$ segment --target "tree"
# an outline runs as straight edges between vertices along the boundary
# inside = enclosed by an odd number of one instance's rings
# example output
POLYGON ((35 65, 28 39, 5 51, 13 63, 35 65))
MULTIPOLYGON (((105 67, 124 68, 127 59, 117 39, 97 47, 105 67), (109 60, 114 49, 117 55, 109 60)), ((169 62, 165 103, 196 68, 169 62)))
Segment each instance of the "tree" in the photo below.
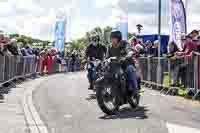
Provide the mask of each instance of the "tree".
POLYGON ((11 33, 10 38, 18 38, 19 36, 19 34, 18 34, 14 33, 16 34, 12 34, 11 33))
POLYGON ((17 43, 18 42, 24 43, 22 44, 25 45, 27 43, 24 37, 18 37, 17 39, 17 43))
POLYGON ((112 32, 112 30, 113 28, 109 26, 108 26, 104 28, 104 32, 112 32))
POLYGON ((110 43, 110 35, 112 31, 112 27, 108 26, 104 28, 103 31, 104 31, 103 34, 103 42, 106 46, 107 45, 110 43))
POLYGON ((97 27, 93 29, 93 31, 100 35, 102 34, 102 29, 99 27, 97 27))
MULTIPOLYGON (((109 45, 110 43, 110 35, 113 29, 112 27, 108 26, 104 28, 103 29, 99 27, 97 27, 92 30, 88 32, 87 31, 84 37, 73 40, 67 47, 69 51, 73 51, 74 50, 78 51, 82 51, 86 49, 86 48, 89 44, 91 36, 94 32, 94 31, 98 33, 99 33, 100 37, 101 35, 101 40, 104 45, 109 45)), ((136 36, 136 34, 134 33, 128 33, 128 35, 129 39, 134 36, 136 36)))
POLYGON ((136 36, 136 34, 134 33, 128 33, 128 39, 130 39, 134 36, 136 36))
POLYGON ((91 40, 91 37, 90 32, 86 32, 85 38, 86 38, 88 44, 91 40))
POLYGON ((80 39, 73 40, 69 47, 70 49, 70 51, 75 51, 73 50, 79 51, 84 50, 88 45, 86 37, 82 37, 84 38, 78 38, 80 39))

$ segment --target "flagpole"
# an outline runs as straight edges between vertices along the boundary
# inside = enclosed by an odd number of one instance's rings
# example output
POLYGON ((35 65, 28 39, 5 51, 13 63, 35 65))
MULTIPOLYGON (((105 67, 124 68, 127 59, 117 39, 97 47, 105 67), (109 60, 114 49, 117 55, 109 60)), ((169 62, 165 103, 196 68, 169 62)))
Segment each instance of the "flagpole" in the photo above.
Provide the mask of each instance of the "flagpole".
POLYGON ((161 5, 162 7, 161 3, 162 5, 161 0, 158 0, 158 39, 159 43, 158 48, 158 66, 157 70, 158 68, 157 73, 157 83, 160 83, 158 84, 162 83, 161 80, 162 80, 161 77, 161 58, 160 60, 161 54, 161 7, 162 9, 161 5))
MULTIPOLYGON (((158 0, 159 4, 158 2, 158 39, 161 45, 161 0, 158 0)), ((159 56, 160 58, 160 51, 161 53, 160 49, 160 45, 159 48, 159 52, 158 50, 159 56)))

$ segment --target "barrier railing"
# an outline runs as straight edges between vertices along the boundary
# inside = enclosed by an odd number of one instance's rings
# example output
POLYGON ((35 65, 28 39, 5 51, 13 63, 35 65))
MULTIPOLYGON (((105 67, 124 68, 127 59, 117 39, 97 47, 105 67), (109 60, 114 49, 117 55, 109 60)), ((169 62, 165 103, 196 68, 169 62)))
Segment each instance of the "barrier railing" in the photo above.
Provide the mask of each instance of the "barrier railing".
POLYGON ((187 88, 194 90, 195 94, 193 98, 195 99, 198 95, 200 92, 200 54, 198 53, 193 53, 193 57, 188 57, 176 59, 174 58, 170 58, 160 57, 162 58, 154 57, 155 58, 149 57, 143 57, 139 58, 139 64, 141 71, 141 73, 142 81, 154 87, 165 88, 170 88, 178 86, 180 87, 187 88))
POLYGON ((0 56, 0 86, 1 86, 6 83, 7 83, 16 79, 30 77, 30 76, 34 76, 37 74, 43 74, 47 73, 48 74, 62 72, 80 71, 80 60, 76 60, 75 62, 72 62, 72 60, 66 60, 66 63, 58 63, 56 57, 53 57, 51 61, 42 57, 30 56, 0 56))
MULTIPOLYGON (((200 53, 193 53, 193 56, 184 58, 176 59, 171 59, 163 57, 159 58, 157 57, 153 58, 147 57, 142 57, 138 59, 140 68, 142 81, 154 87, 169 88, 173 87, 172 84, 178 83, 185 88, 193 89, 195 94, 194 99, 199 95, 200 91, 200 53)), ((15 79, 28 77, 33 76, 37 74, 43 74, 47 73, 48 74, 60 72, 71 72, 80 71, 81 67, 81 60, 77 59, 75 61, 71 59, 66 59, 64 62, 66 63, 58 63, 57 57, 53 57, 51 61, 48 62, 47 58, 33 56, 29 56, 25 57, 21 56, 0 56, 0 86, 15 79)))
POLYGON ((15 56, 0 56, 0 85, 4 84, 5 83, 13 80, 17 78, 23 77, 30 76, 36 72, 35 70, 34 72, 34 67, 36 64, 36 57, 34 56, 29 57, 15 56))

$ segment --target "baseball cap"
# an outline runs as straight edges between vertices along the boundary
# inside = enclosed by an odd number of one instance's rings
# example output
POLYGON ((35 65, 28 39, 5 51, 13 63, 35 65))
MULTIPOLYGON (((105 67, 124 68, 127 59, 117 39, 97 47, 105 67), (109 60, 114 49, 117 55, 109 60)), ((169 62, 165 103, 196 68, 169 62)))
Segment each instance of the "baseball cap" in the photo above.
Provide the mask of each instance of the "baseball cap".
POLYGON ((190 33, 192 34, 195 33, 199 34, 199 31, 198 30, 194 30, 190 33))

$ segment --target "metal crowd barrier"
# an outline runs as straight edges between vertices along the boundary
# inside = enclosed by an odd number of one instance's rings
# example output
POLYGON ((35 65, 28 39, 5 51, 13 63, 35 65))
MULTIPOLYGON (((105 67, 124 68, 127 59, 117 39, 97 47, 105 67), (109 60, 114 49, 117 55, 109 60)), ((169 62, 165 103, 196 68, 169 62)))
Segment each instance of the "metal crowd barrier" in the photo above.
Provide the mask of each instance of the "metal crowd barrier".
POLYGON ((35 70, 36 64, 36 57, 34 56, 29 57, 15 56, 0 56, 0 85, 2 85, 6 83, 15 80, 13 79, 21 78, 25 78, 26 76, 30 76, 35 73, 36 73, 36 68, 35 70))
POLYGON ((80 71, 80 69, 81 61, 78 59, 75 60, 75 62, 69 59, 63 64, 62 63, 58 63, 57 58, 55 57, 52 58, 52 62, 48 64, 50 64, 50 66, 47 66, 48 62, 45 58, 41 57, 31 56, 0 56, 0 87, 4 84, 10 82, 11 82, 16 79, 22 78, 33 77, 37 75, 38 74, 45 74, 45 73, 49 74, 61 72, 71 72, 80 71))
POLYGON ((198 53, 193 53, 193 56, 191 57, 182 58, 178 59, 172 59, 163 57, 157 58, 159 57, 143 57, 139 58, 139 64, 141 71, 141 73, 142 81, 153 86, 154 85, 158 87, 166 88, 170 88, 173 83, 178 83, 184 87, 185 88, 191 89, 195 90, 195 94, 193 98, 195 99, 199 94, 200 92, 200 54, 198 53))
POLYGON ((68 59, 67 62, 68 72, 75 72, 80 71, 81 61, 81 60, 77 58, 74 62, 72 59, 68 59))
POLYGON ((141 76, 143 81, 147 81, 152 84, 161 85, 163 84, 163 81, 164 75, 167 71, 168 67, 167 65, 168 61, 163 58, 152 58, 143 57, 139 59, 139 62, 141 70, 141 76), (160 66, 158 60, 158 59, 160 60, 160 66))
POLYGON ((194 87, 196 91, 196 93, 193 98, 194 99, 195 99, 199 96, 200 92, 200 54, 198 53, 194 53, 194 65, 193 63, 194 67, 194 71, 195 69, 194 73, 193 78, 194 76, 194 87))

